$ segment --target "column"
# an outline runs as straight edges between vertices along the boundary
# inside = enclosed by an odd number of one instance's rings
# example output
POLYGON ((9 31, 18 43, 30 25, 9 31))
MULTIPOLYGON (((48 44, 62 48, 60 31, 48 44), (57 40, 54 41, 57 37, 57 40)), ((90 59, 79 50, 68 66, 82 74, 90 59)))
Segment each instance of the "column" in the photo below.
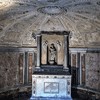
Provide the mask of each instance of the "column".
POLYGON ((64 35, 64 69, 70 69, 68 68, 69 66, 69 36, 68 35, 64 35))
POLYGON ((76 63, 76 67, 77 73, 76 71, 77 75, 77 79, 76 84, 79 85, 80 85, 80 54, 81 53, 77 52, 76 63))
POLYGON ((37 35, 36 39, 37 37, 37 64, 36 68, 40 68, 41 58, 41 35, 39 35, 41 34, 37 35))
POLYGON ((28 84, 28 52, 25 52, 25 61, 24 74, 24 84, 28 84))
POLYGON ((82 54, 80 54, 80 85, 82 85, 82 67, 81 64, 82 66, 82 62, 81 58, 82 54))

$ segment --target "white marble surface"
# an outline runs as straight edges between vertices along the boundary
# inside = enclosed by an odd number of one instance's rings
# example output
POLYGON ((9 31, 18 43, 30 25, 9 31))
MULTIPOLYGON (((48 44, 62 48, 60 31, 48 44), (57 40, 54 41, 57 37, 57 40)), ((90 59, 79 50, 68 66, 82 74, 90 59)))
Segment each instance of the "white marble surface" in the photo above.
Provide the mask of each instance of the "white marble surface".
MULTIPOLYGON (((53 98, 52 100, 58 99, 59 100, 60 100, 59 98, 63 98, 61 100, 63 100, 63 99, 65 100, 65 98, 69 98, 69 100, 71 100, 71 75, 43 75, 39 74, 41 75, 32 75, 32 98, 38 98, 36 97, 40 98, 38 97, 47 98, 53 98)), ((48 100, 50 99, 45 99, 48 100)))

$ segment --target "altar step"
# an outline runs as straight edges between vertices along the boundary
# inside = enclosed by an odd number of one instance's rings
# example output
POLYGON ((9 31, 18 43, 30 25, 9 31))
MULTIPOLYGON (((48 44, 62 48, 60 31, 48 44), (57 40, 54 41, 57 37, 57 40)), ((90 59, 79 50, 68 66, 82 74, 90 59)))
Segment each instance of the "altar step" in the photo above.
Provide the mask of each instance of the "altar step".
POLYGON ((60 98, 56 97, 58 98, 54 97, 31 97, 30 100, 72 100, 72 98, 71 97, 63 98, 64 97, 60 98))

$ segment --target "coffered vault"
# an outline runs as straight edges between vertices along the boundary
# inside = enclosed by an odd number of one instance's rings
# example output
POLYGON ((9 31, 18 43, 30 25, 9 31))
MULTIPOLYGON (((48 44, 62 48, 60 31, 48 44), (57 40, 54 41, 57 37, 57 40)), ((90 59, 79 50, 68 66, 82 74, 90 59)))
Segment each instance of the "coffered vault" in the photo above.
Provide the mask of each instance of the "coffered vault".
POLYGON ((61 31, 66 30, 64 31, 69 31, 72 33, 72 37, 70 40, 70 47, 100 47, 100 1, 98 0, 0 0, 0 45, 3 46, 9 45, 10 46, 35 46, 36 44, 32 36, 32 33, 36 33, 35 34, 41 31, 61 31))

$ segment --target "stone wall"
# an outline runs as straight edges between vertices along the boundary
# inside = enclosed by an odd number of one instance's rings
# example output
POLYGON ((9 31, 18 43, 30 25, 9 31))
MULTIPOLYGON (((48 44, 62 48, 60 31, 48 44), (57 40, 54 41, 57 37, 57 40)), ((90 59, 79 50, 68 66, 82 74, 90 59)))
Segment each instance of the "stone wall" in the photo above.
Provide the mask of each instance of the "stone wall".
MULTIPOLYGON (((20 88, 20 92, 21 91, 26 91, 27 89, 23 86, 29 86, 29 84, 31 84, 31 77, 33 70, 33 69, 36 64, 35 65, 36 59, 36 48, 34 53, 34 48, 24 48, 26 49, 20 48, 14 48, 16 49, 9 48, 9 50, 4 49, 3 47, 2 51, 0 47, 0 94, 1 94, 3 90, 7 91, 14 88, 20 88), (22 86, 23 89, 21 89, 22 86)), ((76 69, 79 68, 79 70, 74 72, 77 74, 75 74, 73 74, 75 79, 75 75, 76 75, 77 78, 76 79, 79 83, 77 84, 76 85, 76 80, 74 86, 75 85, 78 86, 80 85, 80 82, 84 91, 84 85, 87 91, 89 89, 93 90, 97 90, 95 91, 100 92, 100 53, 95 53, 91 52, 85 53, 84 51, 85 63, 85 72, 84 70, 85 74, 85 82, 86 83, 82 84, 82 80, 81 81, 77 79, 82 79, 80 76, 84 76, 79 73, 79 71, 81 66, 80 62, 78 65, 78 60, 79 62, 83 59, 79 60, 82 55, 80 54, 83 52, 79 51, 81 52, 78 51, 78 54, 76 51, 74 55, 76 54, 76 57, 75 57, 71 59, 77 61, 75 62, 71 61, 73 67, 73 63, 76 69), (79 58, 77 54, 81 55, 80 56, 79 58)), ((31 89, 31 85, 30 86, 30 91, 31 89)), ((81 70, 83 68, 82 66, 81 70)))
POLYGON ((93 49, 90 48, 86 49, 82 49, 82 51, 78 49, 75 50, 75 47, 72 51, 71 49, 71 63, 72 79, 72 86, 80 87, 85 88, 92 90, 94 90, 98 92, 100 92, 100 51, 98 47, 98 49, 94 48, 96 49, 91 48, 93 49))
POLYGON ((100 91, 100 53, 87 53, 86 56, 86 62, 85 60, 86 64, 86 86, 90 88, 95 89, 100 91))

